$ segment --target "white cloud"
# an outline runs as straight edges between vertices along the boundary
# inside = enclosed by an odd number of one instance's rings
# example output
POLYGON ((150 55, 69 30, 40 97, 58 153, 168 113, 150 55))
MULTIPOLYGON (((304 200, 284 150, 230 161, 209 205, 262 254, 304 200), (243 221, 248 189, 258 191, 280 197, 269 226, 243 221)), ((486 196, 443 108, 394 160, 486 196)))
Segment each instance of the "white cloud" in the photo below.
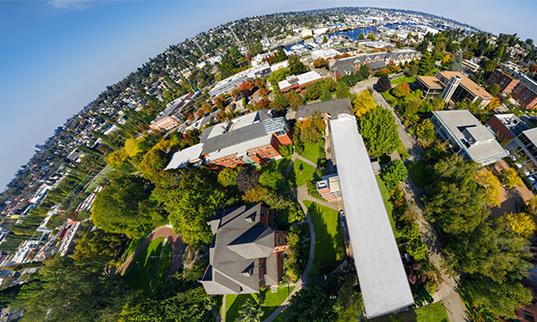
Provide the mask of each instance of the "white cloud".
POLYGON ((50 0, 49 3, 52 6, 59 9, 75 9, 79 10, 86 9, 90 0, 50 0))

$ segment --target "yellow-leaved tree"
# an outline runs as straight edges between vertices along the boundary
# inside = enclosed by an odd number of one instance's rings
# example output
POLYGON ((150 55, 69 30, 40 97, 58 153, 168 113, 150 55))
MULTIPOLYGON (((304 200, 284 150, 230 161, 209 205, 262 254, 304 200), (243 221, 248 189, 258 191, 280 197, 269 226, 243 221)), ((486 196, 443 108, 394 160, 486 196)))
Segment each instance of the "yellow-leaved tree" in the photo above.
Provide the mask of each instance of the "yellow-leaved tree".
POLYGON ((499 180, 492 172, 485 168, 481 168, 483 169, 478 170, 476 174, 475 178, 478 184, 482 186, 486 189, 486 193, 487 205, 491 207, 499 207, 501 203, 502 191, 501 184, 499 180))
POLYGON ((520 212, 522 213, 510 213, 506 215, 506 219, 511 229, 516 233, 526 238, 530 237, 534 233, 536 226, 534 219, 528 214, 520 212))
POLYGON ((364 90, 355 96, 352 102, 353 106, 353 110, 356 116, 359 118, 366 114, 368 112, 374 109, 377 105, 372 95, 369 91, 370 90, 364 90))

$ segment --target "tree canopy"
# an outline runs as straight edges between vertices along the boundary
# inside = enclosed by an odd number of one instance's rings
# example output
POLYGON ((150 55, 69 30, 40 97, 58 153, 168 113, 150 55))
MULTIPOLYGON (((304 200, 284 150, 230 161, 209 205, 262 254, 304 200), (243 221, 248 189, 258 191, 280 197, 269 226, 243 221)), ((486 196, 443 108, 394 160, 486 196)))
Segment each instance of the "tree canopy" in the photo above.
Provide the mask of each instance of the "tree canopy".
POLYGON ((375 157, 379 157, 384 154, 388 154, 394 151, 399 143, 399 140, 396 121, 390 111, 381 107, 376 107, 365 114, 360 120, 360 132, 364 139, 368 148, 370 154, 375 157))

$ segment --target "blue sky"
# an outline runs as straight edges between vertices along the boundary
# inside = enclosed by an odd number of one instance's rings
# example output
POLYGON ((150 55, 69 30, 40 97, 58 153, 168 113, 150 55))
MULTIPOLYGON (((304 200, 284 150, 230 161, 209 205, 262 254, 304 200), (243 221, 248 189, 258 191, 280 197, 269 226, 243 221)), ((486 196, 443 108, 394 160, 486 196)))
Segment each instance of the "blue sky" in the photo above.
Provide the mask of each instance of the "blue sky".
POLYGON ((537 1, 529 0, 449 0, 390 0, 363 1, 289 0, 264 1, 258 0, 239 0, 121 1, 54 0, 50 1, 0 1, 0 143, 2 147, 0 161, 0 192, 19 166, 27 162, 33 153, 33 146, 42 142, 69 117, 77 112, 107 86, 119 80, 170 45, 223 22, 247 16, 276 12, 340 6, 368 6, 406 8, 428 12, 455 19, 494 33, 504 32, 517 33, 524 39, 528 37, 537 40, 537 26, 533 16, 537 9, 537 1))

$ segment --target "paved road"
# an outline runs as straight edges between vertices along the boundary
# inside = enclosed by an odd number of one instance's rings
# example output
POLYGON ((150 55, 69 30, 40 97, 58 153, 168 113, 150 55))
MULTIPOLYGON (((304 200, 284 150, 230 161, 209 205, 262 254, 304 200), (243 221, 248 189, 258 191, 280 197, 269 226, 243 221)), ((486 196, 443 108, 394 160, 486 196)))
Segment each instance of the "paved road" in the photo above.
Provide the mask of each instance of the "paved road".
POLYGON ((365 90, 369 88, 372 88, 374 84, 378 81, 378 78, 376 77, 370 77, 372 78, 358 82, 356 85, 349 89, 351 94, 356 94, 365 90))
MULTIPOLYGON (((469 321, 464 303, 457 291, 457 278, 453 277, 446 271, 443 258, 441 254, 441 248, 437 233, 427 220, 425 220, 422 207, 419 199, 422 193, 421 189, 415 185, 409 176, 408 182, 404 184, 405 197, 411 210, 416 214, 416 220, 428 249, 429 260, 438 271, 440 275, 440 279, 437 292, 433 296, 434 301, 443 301, 445 307, 450 321, 455 322, 469 321)), ((394 110, 386 101, 382 95, 374 90, 373 95, 378 104, 390 110, 394 116, 398 125, 398 130, 399 136, 403 145, 410 154, 410 161, 419 160, 423 154, 423 150, 418 144, 416 140, 410 135, 394 110)))

